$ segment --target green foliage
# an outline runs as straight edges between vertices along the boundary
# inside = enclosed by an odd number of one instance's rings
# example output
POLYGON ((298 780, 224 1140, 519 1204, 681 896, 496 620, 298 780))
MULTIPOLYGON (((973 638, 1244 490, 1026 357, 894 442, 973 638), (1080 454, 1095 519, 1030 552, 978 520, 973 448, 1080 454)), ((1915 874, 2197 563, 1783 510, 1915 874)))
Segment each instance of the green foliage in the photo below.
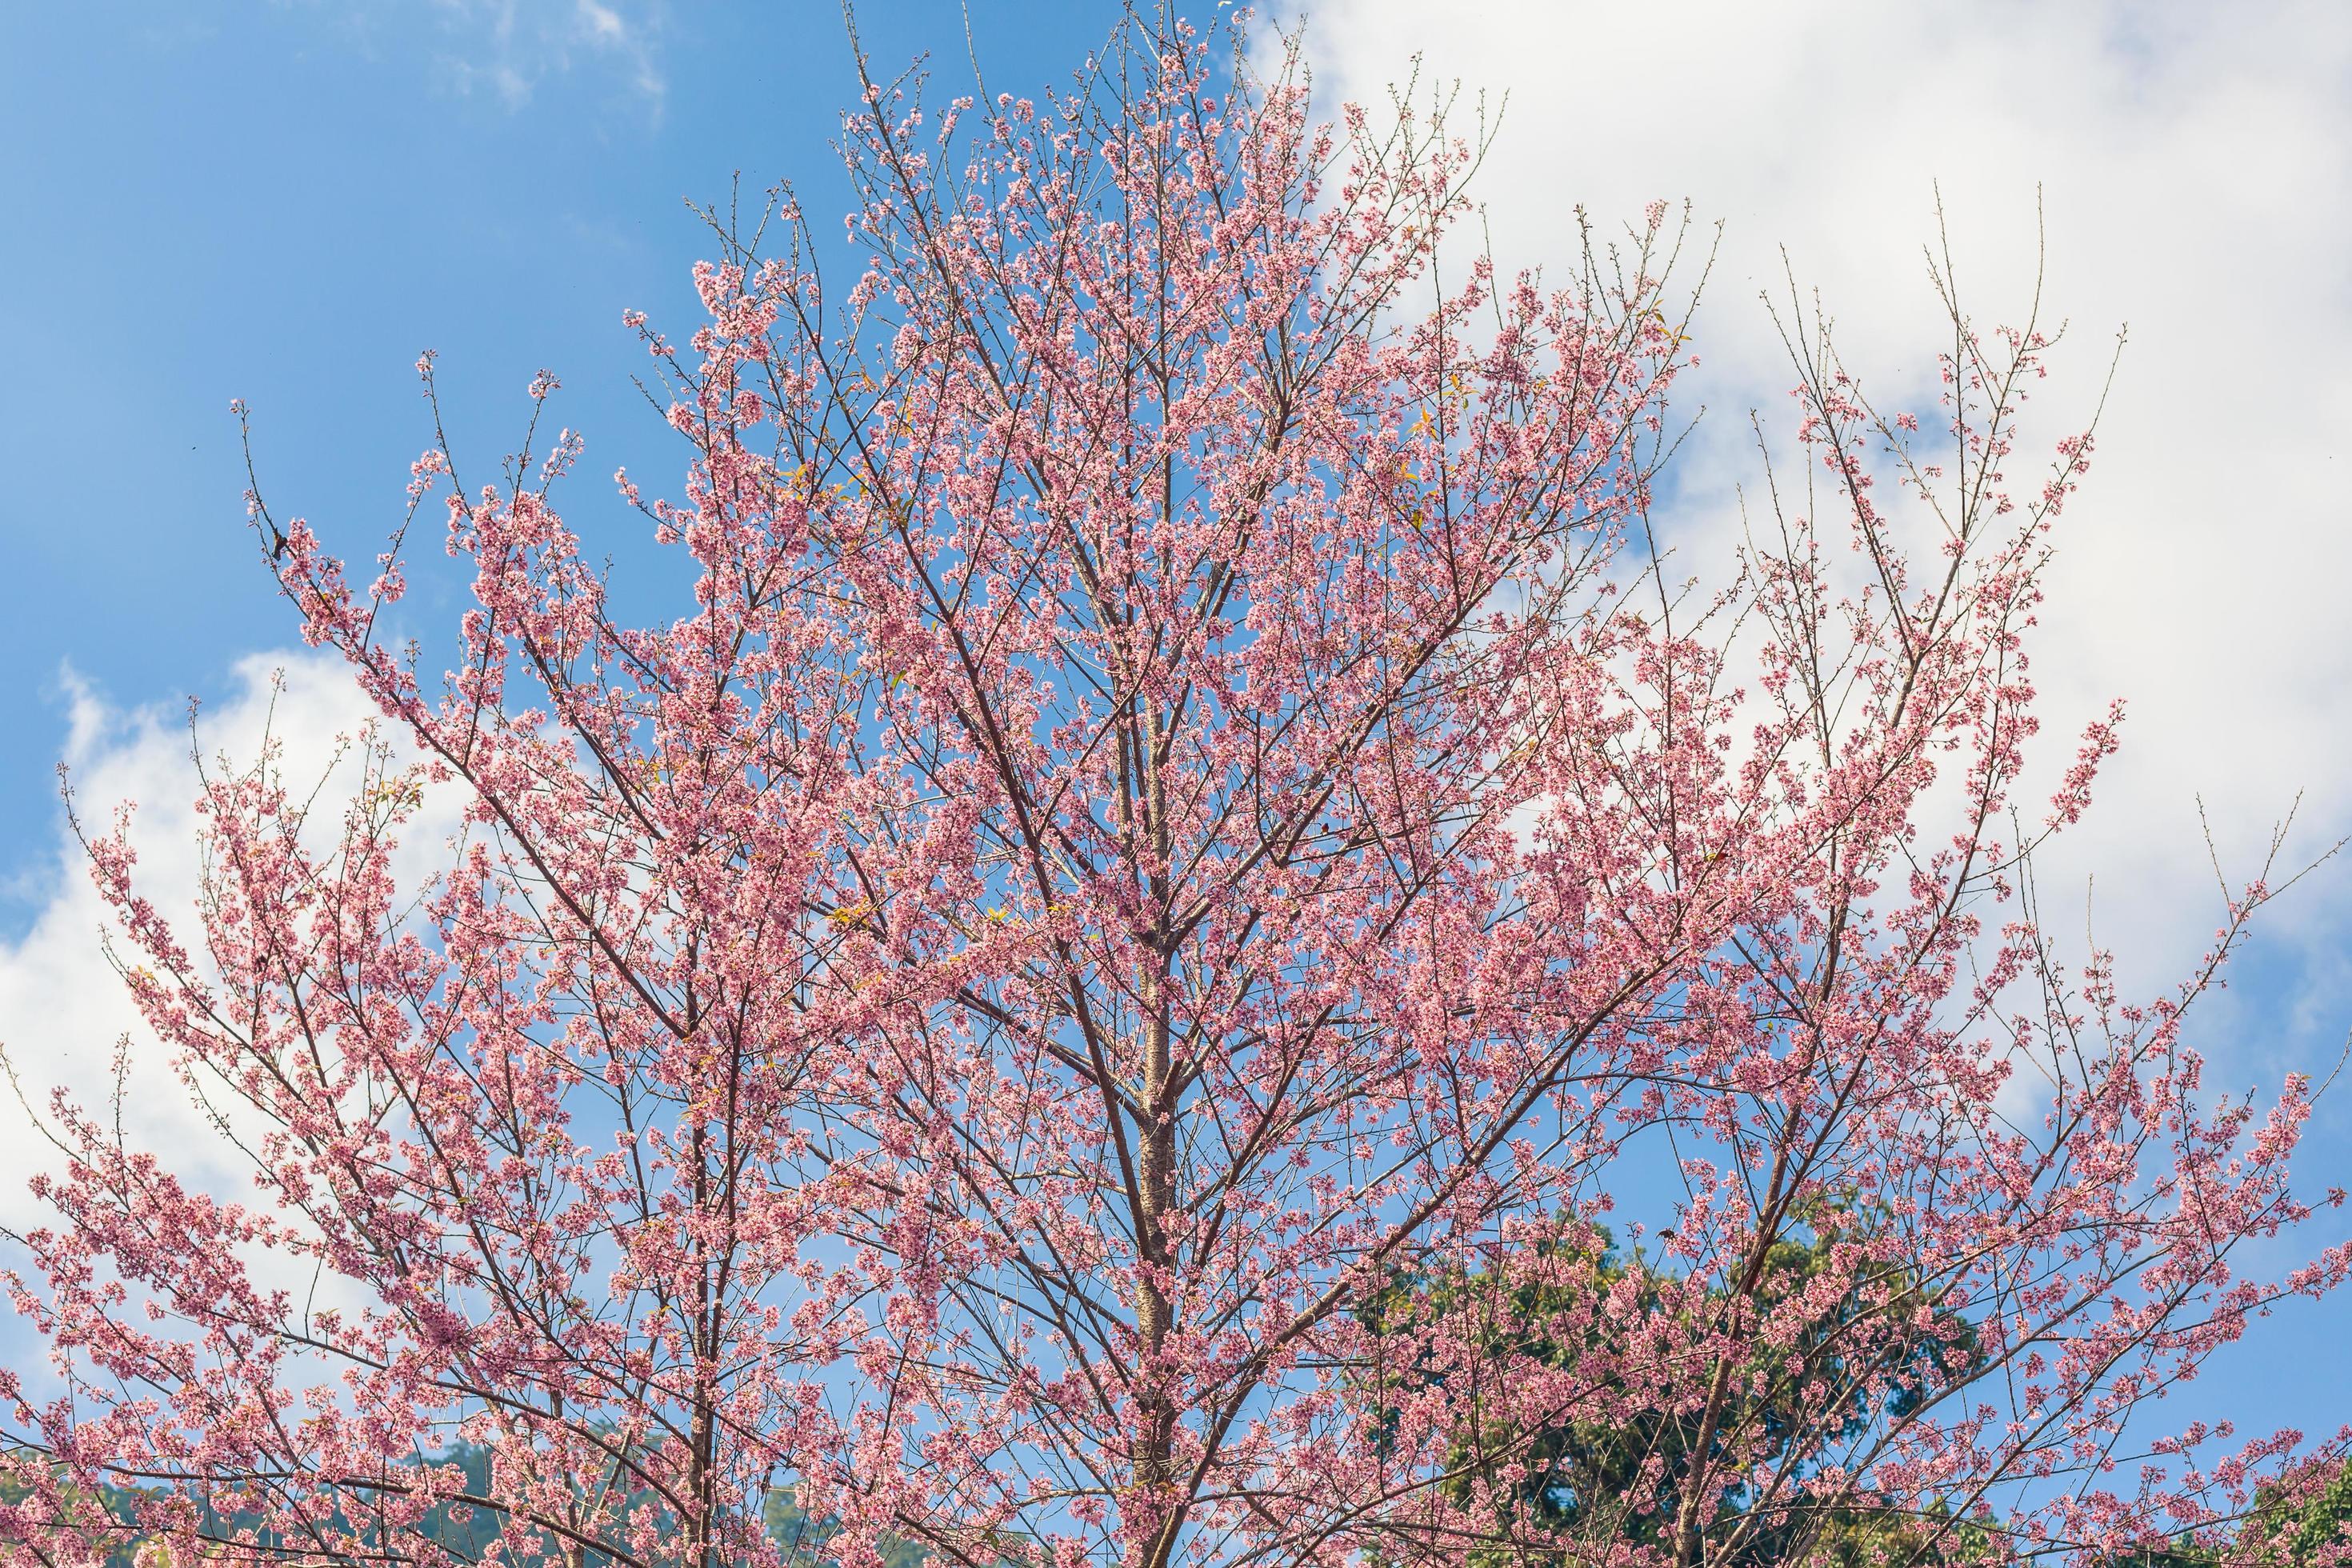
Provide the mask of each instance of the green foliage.
MULTIPOLYGON (((1486 1495, 1509 1518, 1496 1521, 1560 1537, 1648 1548, 1671 1560, 1675 1503, 1695 1466, 1725 1457, 1720 1436, 1702 1454, 1696 1423, 1686 1411, 1643 1407, 1613 1421, 1571 1419, 1534 1431, 1512 1430, 1475 1401, 1448 1459, 1447 1492, 1457 1502, 1486 1495), (1523 1465, 1525 1479, 1506 1485, 1504 1466, 1523 1465)), ((1577 1284, 1512 1284, 1489 1275, 1400 1279, 1358 1310, 1360 1321, 1383 1337, 1443 1316, 1483 1323, 1481 1350, 1495 1370, 1478 1382, 1496 1384, 1515 1366, 1571 1367, 1583 1356, 1610 1353, 1606 1314, 1573 1311, 1580 1299, 1632 1288, 1641 1313, 1664 1310, 1664 1279, 1638 1256, 1625 1258, 1604 1229, 1575 1258, 1586 1267, 1565 1271, 1577 1284), (1550 1338, 1561 1322, 1587 1324, 1580 1338, 1550 1338)), ((1746 1487, 1731 1489, 1708 1523, 1706 1563, 1741 1568, 1948 1568, 1999 1560, 1996 1542, 1983 1526, 1937 1507, 1910 1514, 1857 1502, 1774 1502, 1763 1514, 1746 1487)), ((1859 1280, 1797 1339, 1802 1376, 1759 1378, 1763 1397, 1742 1396, 1720 1429, 1760 1433, 1767 1463, 1788 1458, 1801 1444, 1851 1437, 1882 1416, 1902 1416, 1916 1405, 1916 1392, 1898 1392, 1874 1407, 1860 1394, 1829 1410, 1830 1432, 1800 1412, 1789 1390, 1807 1378, 1851 1387, 1864 1372, 1905 1370, 1943 1378, 1964 1373, 1979 1354, 1969 1326, 1938 1311, 1936 1331, 1901 1339, 1873 1368, 1843 1364, 1844 1331, 1864 1314, 1910 1314, 1923 1299, 1916 1280, 1885 1269, 1859 1280)), ((2112 1561, 2108 1568, 2315 1568, 2352 1560, 2352 1460, 2344 1461, 2324 1487, 2293 1506, 2275 1485, 2258 1491, 2250 1516, 2221 1545, 2188 1539, 2112 1561)), ((1815 1279, 1828 1264, 1841 1211, 1824 1211, 1832 1224, 1770 1249, 1756 1295, 1762 1301, 1782 1300, 1815 1279)), ((1523 1568, 1536 1557, 1498 1547, 1467 1552, 1467 1568, 1523 1568)), ((1388 1370, 1387 1383, 1401 1390, 1440 1374, 1427 1366, 1388 1370)), ((1571 1553, 1555 1552, 1550 1568, 1571 1568, 1571 1553)), ((1711 1311, 1729 1305, 1721 1292, 1707 1295, 1711 1311)))
POLYGON ((2273 1485, 2258 1490, 2252 1510, 2228 1548, 2186 1542, 2126 1557, 2113 1568, 2219 1568, 2225 1563, 2253 1568, 2314 1568, 2352 1560, 2352 1459, 2340 1463, 2325 1485, 2297 1504, 2291 1504, 2283 1489, 2273 1485))
MULTIPOLYGON (((97 1489, 96 1498, 109 1514, 127 1522, 120 1539, 108 1544, 102 1554, 93 1560, 99 1568, 136 1568, 136 1555, 143 1541, 128 1527, 132 1508, 142 1495, 131 1489, 103 1484, 97 1489)), ((32 1488, 0 1468, 0 1504, 21 1504, 32 1495, 32 1488)), ((86 1500, 89 1494, 77 1486, 66 1488, 69 1506, 86 1500)), ((8 1455, 8 1459, 22 1463, 28 1457, 21 1451, 8 1455)))
POLYGON ((2259 1543, 2264 1561, 2297 1568, 2323 1561, 2323 1552, 2331 1548, 2340 1553, 2352 1553, 2352 1461, 2344 1462, 2327 1484, 2296 1509, 2280 1507, 2274 1493, 2268 1500, 2258 1494, 2254 1519, 2246 1525, 2247 1533, 2259 1543))
MULTIPOLYGON (((1903 1391, 1874 1405, 1864 1389, 1873 1373, 1953 1374, 1978 1356, 1968 1325, 1938 1310, 1932 1330, 1903 1334, 1867 1366, 1849 1364, 1853 1328, 1869 1318, 1902 1322, 1925 1300, 1916 1281, 1887 1267, 1864 1273, 1788 1346, 1758 1350, 1729 1381, 1738 1392, 1709 1437, 1691 1410, 1656 1405, 1605 1420, 1574 1418, 1526 1432, 1474 1406, 1449 1456, 1446 1490, 1456 1503, 1488 1496, 1515 1531, 1671 1551, 1679 1500, 1696 1467, 1727 1463, 1733 1434, 1743 1434, 1748 1458, 1801 1472, 1804 1454, 1861 1432, 1874 1418, 1907 1413, 1917 1394, 1903 1391), (1803 1409, 1798 1391, 1808 1384, 1854 1390, 1824 1411, 1803 1409), (1524 1468, 1523 1479, 1506 1480, 1511 1464, 1524 1468)), ((1510 1283, 1485 1274, 1400 1279, 1360 1310, 1360 1318, 1379 1335, 1445 1316, 1478 1323, 1496 1384, 1515 1367, 1564 1368, 1612 1356, 1608 1314, 1574 1311, 1580 1301, 1633 1289, 1638 1316, 1665 1311, 1669 1281, 1639 1257, 1624 1258, 1603 1229, 1591 1247, 1538 1253, 1586 1265, 1566 1272, 1578 1283, 1510 1283), (1557 1338, 1562 1322, 1586 1324, 1580 1334, 1557 1338)), ((1973 1528, 1934 1516, 1923 1519, 1778 1496, 1764 1504, 1743 1485, 1727 1490, 1706 1526, 1708 1563, 1771 1568, 1803 1560, 1861 1568, 1881 1563, 1966 1562, 1984 1544, 1973 1528)), ((1784 1240, 1768 1252, 1754 1295, 1773 1303, 1802 1291, 1829 1266, 1838 1226, 1825 1222, 1806 1241, 1784 1240)), ((1471 1564, 1528 1561, 1524 1552, 1470 1552, 1471 1564)), ((1722 1314, 1730 1303, 1722 1291, 1708 1294, 1706 1314, 1722 1314)), ((1834 1223, 1845 1211, 1824 1209, 1821 1218, 1834 1223)), ((1521 1270, 1556 1280, 1561 1271, 1521 1270)), ((1703 1383, 1711 1367, 1689 1374, 1703 1383)))

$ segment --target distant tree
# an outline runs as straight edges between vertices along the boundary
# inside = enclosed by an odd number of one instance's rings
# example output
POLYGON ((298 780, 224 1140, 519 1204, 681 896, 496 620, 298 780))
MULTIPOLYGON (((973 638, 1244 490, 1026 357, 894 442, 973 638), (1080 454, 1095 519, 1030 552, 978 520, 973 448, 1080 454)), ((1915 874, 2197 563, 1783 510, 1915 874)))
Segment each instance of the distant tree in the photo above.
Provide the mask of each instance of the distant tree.
MULTIPOLYGON (((1707 1525, 1707 1562, 1760 1567, 1816 1559, 1843 1563, 1921 1543, 1930 1526, 1859 1507, 1849 1495, 1809 1496, 1803 1469, 1830 1437, 1848 1442, 1880 1420, 1901 1420, 1927 1390, 1963 1379, 1980 1359, 1969 1323, 1935 1308, 1933 1292, 1901 1264, 1840 1271, 1836 1248, 1866 1237, 1869 1217, 1848 1205, 1823 1205, 1803 1218, 1805 1236, 1780 1240, 1767 1256, 1756 1300, 1805 1313, 1785 1345, 1751 1347, 1735 1397, 1700 1450, 1700 1421, 1667 1387, 1653 1391, 1622 1378, 1630 1339, 1655 1332, 1671 1315, 1698 1310, 1686 1331, 1718 1317, 1727 1305, 1717 1290, 1693 1296, 1640 1256, 1622 1256, 1605 1229, 1574 1250, 1535 1242, 1482 1269, 1398 1280, 1360 1310, 1376 1342, 1368 1376, 1392 1399, 1416 1393, 1427 1375, 1382 1353, 1386 1340, 1416 1348, 1439 1322, 1476 1340, 1482 1354, 1454 1394, 1464 1415, 1441 1489, 1495 1501, 1498 1535, 1549 1543, 1544 1561, 1572 1563, 1623 1544, 1665 1552, 1689 1479, 1737 1449, 1751 1455, 1746 1477, 1725 1489, 1707 1525), (1559 1420, 1530 1419, 1513 1386, 1533 1366, 1612 1384, 1605 1400, 1586 1395, 1562 1405, 1559 1420), (1906 1323, 1909 1331, 1885 1337, 1869 1331, 1879 1320, 1906 1323), (1843 1288, 1824 1296, 1814 1288, 1826 1277, 1843 1288)), ((1472 1566, 1525 1560, 1525 1543, 1471 1549, 1472 1566)))
MULTIPOLYGON (((2332 1568, 2352 1562, 2352 1459, 2300 1466, 2294 1473, 2264 1485, 2257 1492, 2252 1510, 2241 1528, 2228 1537, 2185 1543, 2146 1556, 2150 1568, 2332 1568)), ((2143 1558, 2128 1560, 2137 1568, 2143 1558)))
POLYGON ((236 1197, 194 1187, 101 1105, 59 1097, 45 1225, 6 1237, 11 1300, 50 1368, 0 1371, 11 1562, 63 1563, 157 1537, 179 1562, 782 1565, 764 1510, 784 1489, 840 1568, 908 1552, 969 1568, 1743 1560, 1784 1520, 1851 1519, 1835 1545, 1986 1558, 2101 1560, 2225 1520, 2294 1458, 2287 1437, 2138 1449, 2166 1391, 2283 1296, 2339 1284, 2342 1253, 2277 1278, 2245 1271, 2243 1247, 2308 1217, 2286 1174, 2310 1092, 2292 1076, 2263 1104, 2207 1093, 2185 1020, 2271 887, 2236 897, 2209 961, 2170 995, 2127 1001, 2105 958, 2063 970, 2020 895, 2027 855, 2082 814, 2114 726, 2093 725, 2046 803, 2020 785, 2037 721, 2026 649, 2053 527, 2092 451, 2085 433, 2030 465, 2015 421, 2050 347, 2037 324, 1981 332, 1952 300, 1939 410, 1882 416, 1816 327, 1791 321, 1796 444, 1713 595, 1684 590, 1650 528, 1691 345, 1665 206, 1549 284, 1454 247, 1476 152, 1413 108, 1318 129, 1294 65, 1258 81, 1180 24, 1132 14, 1063 95, 946 104, 872 81, 846 132, 859 265, 835 287, 794 205, 717 232, 690 338, 645 337, 688 467, 680 502, 620 490, 695 575, 673 618, 628 623, 554 489, 583 452, 568 431, 480 484, 440 439, 415 465, 410 517, 436 495, 473 596, 444 679, 396 641, 406 524, 363 582, 305 524, 254 505, 266 555, 311 642, 341 652, 385 728, 341 816, 268 756, 205 783, 205 897, 187 929, 150 903, 126 828, 81 824, 133 999, 257 1183, 236 1197), (1645 1167, 1675 1172, 1673 1229, 1612 1264, 1603 1232, 1645 1167), (422 891, 400 885, 393 849, 433 791, 465 813, 422 891))
MULTIPOLYGON (((68 1478, 59 1478, 56 1483, 58 1496, 78 1512, 87 1513, 93 1506, 127 1523, 135 1518, 139 1496, 131 1489, 100 1480, 94 1488, 86 1488, 68 1478)), ((27 1472, 37 1466, 55 1473, 57 1467, 43 1454, 16 1453, 0 1457, 9 1462, 0 1472, 0 1507, 31 1505, 37 1492, 27 1472)), ((119 1539, 100 1542, 89 1561, 100 1568, 151 1568, 141 1562, 142 1539, 127 1531, 119 1539)))
MULTIPOLYGON (((1659 1556, 1689 1474, 1721 1456, 1694 1452, 1694 1422, 1667 1399, 1645 1401, 1639 1387, 1619 1386, 1613 1405, 1581 1400, 1548 1423, 1514 1397, 1510 1384, 1532 1365, 1561 1372, 1593 1366, 1603 1378, 1627 1362, 1626 1338, 1653 1331, 1676 1292, 1639 1253, 1625 1257, 1602 1228, 1580 1250, 1534 1241, 1485 1268, 1393 1280, 1359 1310, 1376 1343, 1364 1374, 1377 1399, 1402 1400, 1422 1390, 1427 1373, 1382 1352, 1387 1341, 1417 1350, 1429 1328, 1443 1322, 1476 1342, 1479 1359, 1452 1371, 1463 1418, 1440 1489, 1456 1496, 1483 1495, 1496 1508, 1494 1542, 1466 1548, 1465 1568, 1537 1562, 1564 1568, 1628 1546, 1659 1556)), ((1801 1470, 1826 1429, 1849 1438, 1882 1418, 1900 1418, 1921 1390, 1967 1375, 1982 1359, 1970 1323, 1933 1311, 1914 1315, 1929 1295, 1896 1265, 1826 1299, 1808 1289, 1832 1264, 1837 1243, 1866 1233, 1874 1216, 1832 1204, 1805 1217, 1805 1238, 1784 1240, 1767 1259, 1761 1300, 1810 1302, 1811 1312, 1781 1355, 1764 1352, 1739 1381, 1744 1393, 1717 1437, 1727 1446, 1749 1428, 1764 1435, 1763 1465, 1718 1500, 1706 1562, 1746 1568, 1937 1568, 1999 1557, 1983 1520, 1957 1517, 1942 1500, 1908 1511, 1872 1506, 1850 1494, 1809 1497, 1801 1470), (1850 1331, 1882 1315, 1909 1319, 1914 1332, 1880 1342, 1870 1354, 1907 1365, 1914 1376, 1882 1382, 1877 1368, 1851 1364, 1850 1331), (1809 1384, 1846 1392, 1853 1403, 1801 1414, 1797 1391, 1809 1384), (1868 1389, 1891 1389, 1884 1411, 1862 1403, 1868 1389)), ((2310 1465, 2258 1489, 2242 1519, 2104 1558, 2106 1568, 2314 1568, 2352 1562, 2352 1459, 2310 1465)), ((1726 1303, 1705 1298, 1702 1311, 1719 1314, 1726 1303)))

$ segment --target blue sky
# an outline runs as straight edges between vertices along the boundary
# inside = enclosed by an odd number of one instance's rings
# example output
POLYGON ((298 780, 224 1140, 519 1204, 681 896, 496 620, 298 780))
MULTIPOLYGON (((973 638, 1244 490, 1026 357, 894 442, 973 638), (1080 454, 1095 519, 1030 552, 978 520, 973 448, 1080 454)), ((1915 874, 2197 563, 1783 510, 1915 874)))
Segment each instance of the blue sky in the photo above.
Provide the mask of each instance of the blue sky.
MULTIPOLYGON (((830 142, 855 86, 840 10, 831 0, 646 7, 289 0, 214 5, 89 3, 15 8, 0 74, 0 276, 16 319, 0 397, 0 446, 16 479, 0 501, 0 936, 20 935, 46 897, 57 823, 55 764, 68 741, 68 668, 119 705, 223 695, 238 656, 289 642, 293 623, 258 564, 243 521, 244 479, 229 399, 250 402, 266 496, 353 547, 388 527, 408 463, 431 439, 410 366, 421 348, 439 347, 460 448, 494 458, 520 437, 525 384, 544 364, 567 384, 559 417, 590 435, 589 473, 606 475, 625 457, 665 474, 677 464, 627 378, 645 362, 620 313, 634 306, 675 323, 694 310, 688 268, 709 247, 684 201, 723 201, 738 169, 749 190, 791 176, 818 213, 842 206, 830 142)), ((978 8, 973 27, 983 62, 1032 88, 1075 64, 1101 36, 1103 6, 1026 1, 978 8)), ((871 56, 895 68, 929 50, 940 71, 968 72, 962 19, 956 5, 894 0, 860 19, 871 56)))
MULTIPOLYGON (((87 947, 87 912, 64 895, 54 764, 83 757, 93 792, 153 793, 175 739, 168 717, 192 693, 236 716, 294 628, 246 532, 233 396, 249 401, 267 495, 357 554, 394 521, 408 464, 432 435, 410 365, 435 346, 460 453, 493 459, 520 436, 528 380, 545 365, 566 384, 556 417, 589 438, 572 516, 624 553, 644 532, 601 483, 622 462, 667 484, 679 455, 628 381, 645 361, 622 311, 690 322, 689 266, 710 247, 684 205, 791 176, 817 216, 844 205, 830 141, 854 86, 839 8, 829 0, 249 0, 237 4, 76 2, 12 7, 0 71, 0 293, 14 316, 0 423, 0 1039, 70 1054, 108 1037, 30 1005, 36 926, 87 947)), ((1836 307, 1864 364, 1902 384, 1922 362, 1896 348, 1922 324, 1918 257, 1940 181, 1970 281, 2014 294, 2032 258, 2035 189, 2048 208, 2052 296, 2084 343, 2050 398, 2087 395, 2118 320, 2135 334, 2094 475, 2054 573, 2042 667, 2055 731, 2123 694, 2136 713, 2102 802, 2047 886, 2099 887, 2100 929, 2144 990, 2182 972, 2214 923, 2194 804, 2203 798, 2233 874, 2301 790, 2305 853, 2352 829, 2352 651, 2339 603, 2352 567, 2344 432, 2352 426, 2352 9, 2326 5, 2098 0, 2056 10, 2001 0, 1959 8, 1676 3, 1655 8, 1323 0, 1308 46, 1331 96, 1373 97, 1412 58, 1514 96, 1486 186, 1507 260, 1558 253, 1574 201, 1613 217, 1667 195, 1732 224, 1701 331, 1719 405, 1738 410, 1777 392, 1770 343, 1750 302, 1783 244, 1836 307)), ((2338 866, 2276 912, 2206 1039, 2224 1083, 2266 1083, 2289 1066, 2326 1069, 2352 1019, 2352 868, 2338 866)), ((2227 1405, 2322 1431, 2352 1415, 2352 1342, 2337 1302, 2292 1316, 2216 1368, 2227 1405)), ((1104 1, 972 0, 975 40, 992 85, 1030 90, 1075 66, 1110 23, 1104 1)), ((872 0, 861 26, 879 67, 929 53, 943 79, 967 72, 961 8, 938 0, 872 0)), ((1723 501, 1747 458, 1737 417, 1692 444, 1686 495, 1723 501)), ((2319 1116, 2305 1168, 2352 1185, 2352 1121, 2342 1090, 2319 1116)), ((404 612, 429 626, 454 605, 424 574, 404 612)))

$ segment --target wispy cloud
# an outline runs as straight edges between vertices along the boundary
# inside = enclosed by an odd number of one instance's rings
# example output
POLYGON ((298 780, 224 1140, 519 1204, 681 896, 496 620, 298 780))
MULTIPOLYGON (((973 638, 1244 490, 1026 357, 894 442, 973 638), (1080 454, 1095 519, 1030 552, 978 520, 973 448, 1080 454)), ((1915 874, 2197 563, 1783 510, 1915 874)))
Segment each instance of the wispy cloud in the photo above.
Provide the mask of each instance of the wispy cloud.
POLYGON ((462 91, 492 91, 513 109, 528 104, 542 81, 591 65, 618 72, 624 84, 658 114, 667 89, 657 50, 660 16, 657 5, 600 0, 430 0, 445 37, 443 62, 462 91))
POLYGON ((558 79, 604 79, 658 120, 666 102, 667 85, 661 49, 666 0, 392 0, 386 5, 360 0, 273 0, 279 8, 320 19, 366 48, 421 48, 429 56, 439 84, 460 94, 489 97, 516 110, 531 104, 543 89, 558 79))

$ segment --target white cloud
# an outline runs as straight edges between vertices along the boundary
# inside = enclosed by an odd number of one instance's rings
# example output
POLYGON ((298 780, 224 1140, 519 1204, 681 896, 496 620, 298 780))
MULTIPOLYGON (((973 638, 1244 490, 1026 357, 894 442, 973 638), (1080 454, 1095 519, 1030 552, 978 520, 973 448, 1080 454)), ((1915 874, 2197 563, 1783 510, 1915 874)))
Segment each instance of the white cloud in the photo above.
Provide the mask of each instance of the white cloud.
POLYGON ((611 8, 593 0, 578 0, 577 14, 582 26, 588 35, 601 41, 616 44, 623 42, 627 37, 627 29, 618 15, 611 8))
MULTIPOLYGON (((1320 102, 1380 101, 1422 54, 1421 82, 1508 95, 1500 136, 1475 185, 1506 265, 1570 257, 1578 204, 1613 228, 1654 197, 1691 198, 1698 217, 1727 226, 1697 333, 1706 368, 1677 396, 1712 408, 1687 458, 1679 527, 1695 559, 1723 539, 1731 484, 1758 477, 1744 415, 1785 406, 1786 362, 1757 293, 1784 284, 1780 249, 1835 316, 1845 357, 1890 404, 1924 407, 1940 322, 1922 258, 1940 184, 1966 303, 1984 323, 2021 313, 2035 268, 2037 185, 2048 215, 2047 314, 2074 318, 2067 345, 2037 405, 2053 437, 2088 415, 2119 322, 2131 332, 2091 474, 2064 522, 2037 657, 2051 750, 2116 694, 2132 712, 2090 821, 2042 868, 2047 905, 2078 933, 2084 879, 2096 868, 2099 937, 2123 948, 2126 981, 2149 986, 2179 973, 2213 931, 2218 901, 2196 811, 2202 795, 2227 870, 2250 874, 2277 817, 2305 792, 2297 847, 2314 853, 2352 826, 2352 643, 2341 603, 2351 564, 2352 416, 2352 9, 2326 5, 2150 3, 1904 6, 1692 0, 1633 7, 1539 0, 1435 7, 1393 0, 1328 0, 1312 7, 1305 37, 1320 102)), ((2297 983, 2332 994, 2297 1015, 2324 1042, 2339 1037, 2351 994, 2330 953, 2352 904, 2352 867, 2336 867, 2273 914, 2271 940, 2296 952, 2297 983)))
MULTIPOLYGON (((41 912, 21 940, 0 945, 0 1034, 26 1102, 45 1111, 51 1089, 64 1086, 84 1108, 103 1111, 110 1083, 109 1064, 118 1040, 127 1040, 130 1069, 121 1110, 131 1145, 158 1152, 185 1183, 225 1196, 249 1191, 254 1171, 235 1147, 222 1139, 172 1071, 170 1055, 143 1026, 101 945, 117 927, 90 881, 80 847, 61 829, 52 886, 41 912)), ((131 837, 139 855, 135 884, 173 923, 182 942, 201 949, 195 913, 201 875, 197 779, 184 713, 115 708, 68 673, 71 709, 67 754, 79 814, 91 831, 105 831, 119 803, 137 802, 131 837)), ((245 768, 260 754, 266 734, 283 745, 282 772, 292 787, 325 779, 313 821, 335 821, 358 775, 351 757, 331 773, 341 738, 355 735, 370 715, 339 657, 297 652, 247 657, 236 666, 235 689, 226 701, 203 710, 197 736, 205 756, 245 768)), ((14 1096, 0 1096, 0 1226, 38 1224, 42 1212, 25 1189, 31 1175, 60 1163, 14 1096)), ((410 827, 401 858, 410 879, 453 826, 449 812, 434 807, 410 827)))

